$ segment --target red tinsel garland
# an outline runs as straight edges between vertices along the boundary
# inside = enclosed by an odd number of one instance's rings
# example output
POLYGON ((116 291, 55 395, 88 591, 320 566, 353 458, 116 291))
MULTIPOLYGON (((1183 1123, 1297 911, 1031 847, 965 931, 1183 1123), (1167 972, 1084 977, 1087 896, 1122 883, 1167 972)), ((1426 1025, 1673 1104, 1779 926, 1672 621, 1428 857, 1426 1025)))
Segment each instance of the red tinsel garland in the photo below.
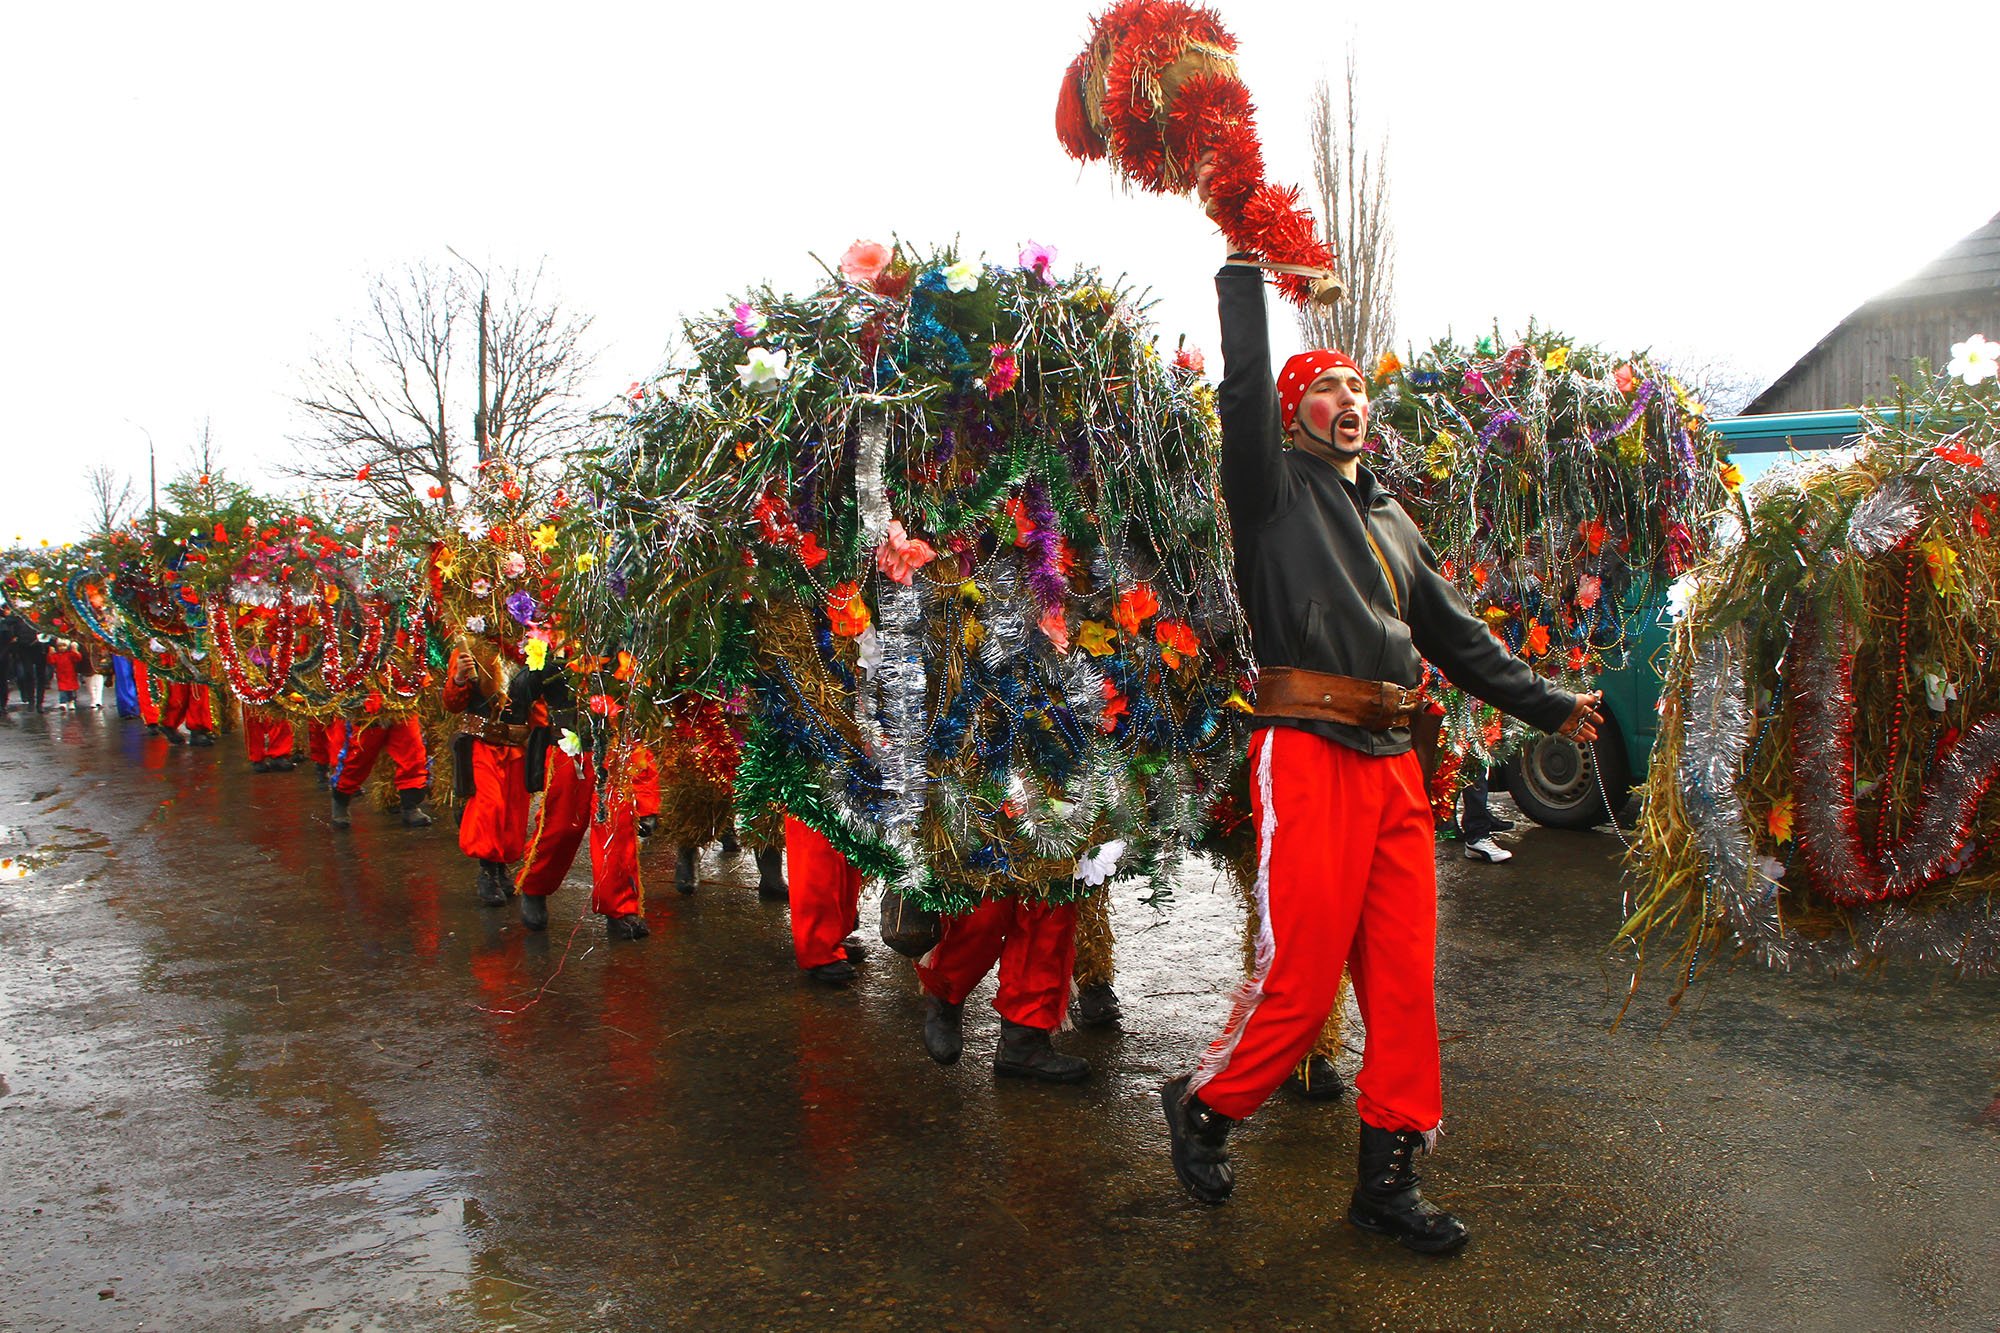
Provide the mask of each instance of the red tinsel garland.
MULTIPOLYGON (((1237 45, 1212 10, 1172 0, 1123 0, 1096 19, 1089 44, 1066 71, 1056 110, 1056 131, 1067 153, 1080 160, 1110 159, 1121 174, 1151 193, 1187 193, 1202 153, 1214 153, 1215 169, 1210 185, 1214 217, 1231 245, 1274 262, 1332 271, 1336 258, 1295 189, 1267 182, 1252 102, 1230 59, 1237 45), (1092 93, 1101 93, 1093 115, 1092 93)), ((1302 304, 1315 298, 1315 278, 1282 272, 1274 280, 1288 298, 1302 304)))
POLYGON ((262 684, 254 684, 237 648, 234 623, 227 600, 219 595, 212 598, 207 609, 211 631, 217 653, 232 691, 245 702, 255 705, 268 704, 285 687, 291 672, 296 641, 293 606, 288 597, 280 602, 273 616, 270 662, 262 684))

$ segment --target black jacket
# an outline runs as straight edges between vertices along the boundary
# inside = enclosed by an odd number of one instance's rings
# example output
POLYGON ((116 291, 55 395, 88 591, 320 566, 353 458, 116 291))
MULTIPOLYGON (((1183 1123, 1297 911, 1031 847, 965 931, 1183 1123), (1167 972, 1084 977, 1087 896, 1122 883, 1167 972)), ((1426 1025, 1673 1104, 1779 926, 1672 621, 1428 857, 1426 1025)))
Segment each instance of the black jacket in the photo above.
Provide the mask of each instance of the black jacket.
MULTIPOLYGON (((1237 589, 1260 667, 1284 666, 1415 687, 1422 675, 1421 654, 1459 688, 1551 732, 1566 722, 1576 702, 1506 650, 1438 570, 1436 557, 1404 510, 1363 465, 1349 484, 1330 463, 1308 452, 1286 447, 1269 347, 1261 270, 1227 265, 1216 277, 1225 372, 1217 400, 1223 435, 1221 481, 1233 532, 1237 589)), ((1333 723, 1276 720, 1375 756, 1401 754, 1412 748, 1408 728, 1379 732, 1333 723)))

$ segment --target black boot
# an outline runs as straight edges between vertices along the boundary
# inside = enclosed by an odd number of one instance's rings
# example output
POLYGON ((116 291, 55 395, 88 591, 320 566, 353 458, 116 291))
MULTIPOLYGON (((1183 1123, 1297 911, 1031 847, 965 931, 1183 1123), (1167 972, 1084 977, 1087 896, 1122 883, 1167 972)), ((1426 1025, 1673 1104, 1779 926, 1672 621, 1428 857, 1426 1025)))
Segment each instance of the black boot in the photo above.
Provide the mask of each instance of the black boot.
POLYGON ((740 853, 740 845, 734 832, 730 831, 721 834, 719 851, 723 857, 732 858, 740 853))
POLYGON ((513 889, 506 875, 506 868, 503 862, 481 859, 477 884, 478 899, 487 906, 503 906, 513 889))
POLYGON ((807 978, 817 984, 833 987, 845 987, 855 980, 858 974, 852 963, 843 959, 833 961, 805 969, 807 978))
POLYGON ((351 823, 349 808, 351 798, 336 791, 331 795, 331 804, 330 823, 337 828, 348 828, 351 823))
POLYGON ((1322 1054, 1315 1053, 1308 1056, 1298 1064, 1283 1085, 1288 1092, 1309 1101, 1322 1102, 1339 1100, 1346 1091, 1345 1084, 1331 1060, 1322 1054))
POLYGON ((857 935, 850 935, 841 942, 848 962, 858 964, 866 960, 870 949, 869 943, 857 935))
POLYGON ((171 745, 184 745, 188 743, 187 739, 178 728, 163 727, 163 733, 171 745))
POLYGON ((691 846, 683 846, 677 849, 675 865, 675 889, 685 895, 691 895, 696 891, 697 881, 697 849, 691 846))
POLYGON ((1003 1019, 1001 1036, 994 1060, 995 1074, 1006 1077, 1029 1078, 1045 1082, 1067 1084, 1085 1081, 1091 1072, 1088 1060, 1058 1052, 1052 1047, 1048 1030, 1014 1023, 1003 1019))
POLYGON ((426 789, 404 789, 399 791, 402 824, 409 827, 431 827, 432 820, 429 814, 421 808, 427 794, 426 789))
POLYGON ((1118 1023, 1122 1017, 1122 1010, 1114 988, 1108 983, 1094 983, 1082 988, 1077 994, 1073 1005, 1075 1020, 1078 1025, 1088 1027, 1110 1026, 1118 1023))
POLYGON ((1189 1076, 1183 1075, 1165 1083, 1160 1092, 1170 1136, 1170 1150, 1175 1172, 1181 1183, 1198 1202, 1214 1205, 1224 1203, 1233 1191, 1233 1171, 1228 1158, 1226 1138, 1236 1122, 1214 1111, 1188 1092, 1189 1076))
POLYGON ((250 766, 254 773, 268 773, 273 771, 272 761, 265 758, 252 762, 250 766))
POLYGON ((296 762, 290 755, 273 757, 267 761, 270 767, 268 771, 277 772, 290 772, 296 768, 296 762))
POLYGON ((637 913, 606 917, 606 931, 608 939, 616 941, 632 941, 648 937, 650 931, 641 915, 637 913))
POLYGON ((1448 1255, 1462 1249, 1470 1238, 1462 1222, 1423 1199, 1412 1160, 1424 1142, 1424 1134, 1380 1129, 1363 1123, 1360 1128, 1358 1183, 1351 1201, 1347 1220, 1365 1231, 1396 1237, 1405 1247, 1426 1255, 1448 1255))
POLYGON ((198 730, 191 733, 189 744, 196 747, 212 747, 215 743, 213 734, 203 730, 198 730))
POLYGON ((545 896, 523 894, 520 898, 520 917, 525 928, 534 932, 539 932, 548 928, 549 916, 545 896))
POLYGON ((317 778, 317 785, 324 790, 330 786, 329 771, 329 766, 325 764, 316 764, 317 778))
POLYGON ((788 890, 784 875, 783 847, 758 848, 753 855, 760 875, 758 891, 760 898, 766 901, 784 901, 788 899, 788 890))
POLYGON ((934 996, 925 995, 925 1016, 922 1028, 922 1040, 926 1053, 938 1064, 948 1066, 956 1063, 962 1052, 963 1004, 950 1004, 934 996))

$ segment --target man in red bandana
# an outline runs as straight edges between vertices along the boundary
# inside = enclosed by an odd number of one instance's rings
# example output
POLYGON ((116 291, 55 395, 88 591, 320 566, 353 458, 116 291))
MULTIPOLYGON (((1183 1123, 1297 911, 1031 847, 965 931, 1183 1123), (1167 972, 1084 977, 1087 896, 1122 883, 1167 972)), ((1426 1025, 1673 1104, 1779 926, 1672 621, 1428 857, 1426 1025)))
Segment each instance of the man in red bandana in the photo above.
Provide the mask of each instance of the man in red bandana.
MULTIPOLYGON (((1597 695, 1573 696, 1542 679, 1469 612, 1411 520, 1362 463, 1370 405, 1366 381, 1351 358, 1332 349, 1300 353, 1272 377, 1261 270, 1234 255, 1217 276, 1225 371, 1216 402, 1223 430, 1221 481, 1234 539, 1235 579, 1259 666, 1256 720, 1248 749, 1258 844, 1256 970, 1237 995, 1225 1027, 1194 1069, 1161 1089, 1176 1174, 1199 1201, 1221 1204, 1234 1188, 1225 1142, 1231 1125, 1259 1108, 1310 1050, 1338 995, 1343 964, 1349 968, 1367 1038, 1356 1086, 1360 1130, 1358 1179, 1347 1217, 1424 1254, 1450 1254, 1466 1244, 1466 1227, 1422 1198, 1412 1159, 1433 1145, 1443 1116, 1434 983, 1436 900, 1432 815, 1408 723, 1419 707, 1423 659, 1468 692, 1536 725, 1587 742, 1595 738, 1597 695)), ((1205 204, 1212 164, 1204 163, 1197 181, 1205 204)))

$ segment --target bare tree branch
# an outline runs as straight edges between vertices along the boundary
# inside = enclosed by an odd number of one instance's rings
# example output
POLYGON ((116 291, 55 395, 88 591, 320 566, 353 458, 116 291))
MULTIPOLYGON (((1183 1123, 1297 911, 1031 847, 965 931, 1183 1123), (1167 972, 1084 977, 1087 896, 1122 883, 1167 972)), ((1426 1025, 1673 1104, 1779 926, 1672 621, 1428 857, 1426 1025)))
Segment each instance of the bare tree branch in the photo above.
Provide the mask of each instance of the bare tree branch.
POLYGON ((90 500, 90 536, 105 537, 120 529, 137 514, 135 486, 130 477, 119 473, 107 464, 99 463, 86 468, 84 476, 90 500))
POLYGON ((1300 331, 1310 346, 1344 349, 1367 369, 1381 352, 1392 349, 1395 335, 1394 291, 1395 239, 1389 214, 1388 145, 1386 134, 1372 153, 1358 149, 1357 61, 1351 48, 1346 59, 1343 102, 1337 115, 1331 88, 1322 80, 1316 88, 1309 124, 1314 150, 1314 184, 1322 226, 1339 259, 1348 288, 1347 298, 1332 306, 1309 305, 1299 311, 1300 331))
POLYGON ((295 400, 305 426, 293 439, 300 455, 286 470, 308 482, 358 485, 378 500, 393 504, 440 487, 448 498, 472 484, 481 456, 476 423, 472 433, 454 429, 454 422, 486 423, 490 457, 525 468, 569 449, 589 423, 581 394, 592 359, 583 342, 591 322, 540 296, 542 272, 503 271, 472 284, 455 270, 419 262, 399 274, 378 276, 371 284, 367 315, 345 329, 344 347, 319 350, 302 373, 303 388, 295 400), (479 350, 486 350, 485 404, 477 404, 479 350), (454 368, 471 363, 474 373, 454 378, 454 368), (481 338, 482 296, 489 311, 481 338))

